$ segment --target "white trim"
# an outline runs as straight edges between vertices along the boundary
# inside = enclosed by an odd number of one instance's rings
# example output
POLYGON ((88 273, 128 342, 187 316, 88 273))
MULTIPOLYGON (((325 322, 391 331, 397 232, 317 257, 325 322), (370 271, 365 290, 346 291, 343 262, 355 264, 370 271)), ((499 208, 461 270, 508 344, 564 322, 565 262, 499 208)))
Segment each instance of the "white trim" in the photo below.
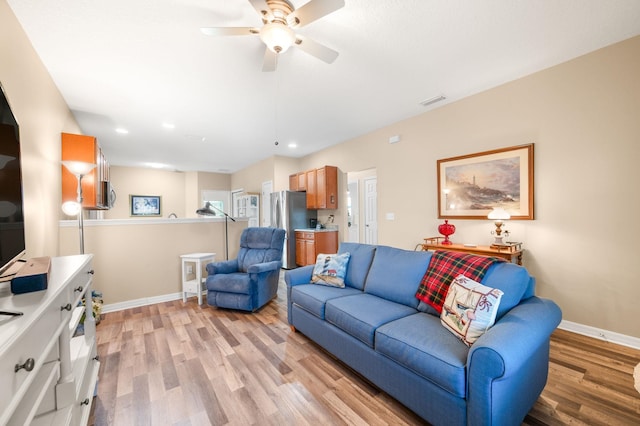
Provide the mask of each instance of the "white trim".
POLYGON ((632 336, 625 335, 618 333, 565 320, 562 320, 558 328, 568 331, 605 341, 612 343, 630 347, 634 349, 640 349, 640 339, 632 336))
MULTIPOLYGON (((205 218, 185 218, 179 219, 157 218, 120 219, 86 219, 82 222, 85 227, 102 226, 139 225, 175 224, 184 224, 208 222, 223 222, 225 221, 223 217, 209 217, 205 218)), ((59 227, 78 227, 78 221, 76 220, 59 220, 59 227)), ((234 218, 238 221, 243 222, 248 222, 248 218, 234 218)))
POLYGON ((180 300, 182 299, 182 292, 177 293, 169 294, 144 298, 104 305, 101 312, 105 313, 114 312, 132 308, 140 307, 169 301, 180 300))

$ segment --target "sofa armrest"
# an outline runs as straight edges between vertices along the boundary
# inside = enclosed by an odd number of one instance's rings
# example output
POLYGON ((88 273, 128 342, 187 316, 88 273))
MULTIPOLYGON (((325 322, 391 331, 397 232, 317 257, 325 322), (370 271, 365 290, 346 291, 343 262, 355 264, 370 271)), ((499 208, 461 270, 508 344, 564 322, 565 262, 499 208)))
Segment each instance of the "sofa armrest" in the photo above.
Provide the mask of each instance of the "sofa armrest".
POLYGON ((472 345, 467 358, 467 382, 468 424, 492 425, 499 424, 520 424, 541 393, 546 383, 548 373, 550 336, 561 321, 561 310, 553 301, 531 296, 512 309, 472 345))
POLYGON ((310 284, 314 265, 308 265, 306 266, 286 271, 285 276, 285 282, 288 288, 296 285, 305 284, 310 284))
POLYGON ((221 274, 226 274, 231 273, 238 272, 238 267, 237 258, 232 260, 223 261, 208 263, 205 267, 208 275, 221 274))
POLYGON ((272 261, 268 262, 261 263, 250 265, 246 272, 252 274, 257 274, 265 272, 269 272, 280 269, 282 264, 281 261, 272 261))
POLYGON ((295 269, 286 271, 285 276, 285 281, 287 288, 287 311, 288 321, 291 326, 293 321, 291 320, 292 312, 292 287, 299 285, 307 284, 311 283, 311 279, 314 265, 309 265, 295 269))

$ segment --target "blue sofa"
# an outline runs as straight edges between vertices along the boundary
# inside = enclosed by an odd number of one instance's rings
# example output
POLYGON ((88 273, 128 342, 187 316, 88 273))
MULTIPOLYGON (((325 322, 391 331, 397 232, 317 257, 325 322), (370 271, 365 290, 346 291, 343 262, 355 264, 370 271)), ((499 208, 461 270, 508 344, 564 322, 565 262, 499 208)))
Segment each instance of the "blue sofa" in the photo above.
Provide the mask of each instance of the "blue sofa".
POLYGON ((554 302, 534 296, 535 281, 523 267, 508 262, 491 265, 482 281, 483 285, 503 290, 495 324, 469 348, 441 324, 439 316, 422 308, 415 294, 432 256, 431 252, 409 251, 396 248, 352 243, 341 243, 339 253, 350 252, 344 288, 311 284, 312 266, 286 271, 289 325, 315 342, 430 423, 436 425, 519 425, 538 398, 547 382, 550 336, 561 320, 561 311, 554 302))

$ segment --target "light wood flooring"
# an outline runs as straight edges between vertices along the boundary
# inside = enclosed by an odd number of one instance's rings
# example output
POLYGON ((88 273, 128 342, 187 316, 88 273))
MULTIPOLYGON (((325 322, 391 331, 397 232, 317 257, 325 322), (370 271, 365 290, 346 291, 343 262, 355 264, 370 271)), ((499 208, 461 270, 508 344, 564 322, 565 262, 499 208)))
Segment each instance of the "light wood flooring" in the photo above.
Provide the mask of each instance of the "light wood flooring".
MULTIPOLYGON (((425 424, 420 418, 337 361, 300 333, 291 333, 286 318, 286 290, 281 286, 278 297, 257 313, 244 313, 198 305, 194 296, 185 304, 180 300, 106 314, 97 329, 98 351, 101 362, 98 390, 92 409, 90 425, 330 425, 414 425, 425 424)), ((639 351, 559 330, 552 337, 550 376, 545 390, 525 420, 525 425, 640 425, 640 394, 633 388, 633 367, 640 362, 639 351)))

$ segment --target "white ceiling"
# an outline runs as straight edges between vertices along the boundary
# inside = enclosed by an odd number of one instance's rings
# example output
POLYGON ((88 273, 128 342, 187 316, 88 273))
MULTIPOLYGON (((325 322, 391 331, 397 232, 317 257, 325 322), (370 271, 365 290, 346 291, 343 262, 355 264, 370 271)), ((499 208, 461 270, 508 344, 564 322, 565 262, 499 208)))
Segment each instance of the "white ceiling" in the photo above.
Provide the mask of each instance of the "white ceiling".
MULTIPOLYGON (((223 26, 262 26, 261 20, 248 0, 7 0, 85 133, 97 136, 112 165, 139 166, 160 162, 169 170, 234 172, 275 154, 300 157, 388 125, 633 36, 640 34, 640 0, 345 0, 347 6, 296 31, 341 53, 330 66, 294 47, 280 56, 276 73, 261 72, 264 46, 257 36, 212 37, 201 34, 200 27, 223 26), (419 102, 444 93, 447 99, 425 109, 419 102), (119 126, 130 131, 125 135, 114 132, 119 126), (161 127, 164 122, 176 125, 172 130, 161 127), (298 145, 294 150, 287 146, 293 141, 298 145)), ((308 0, 290 0, 297 9, 308 0)))

